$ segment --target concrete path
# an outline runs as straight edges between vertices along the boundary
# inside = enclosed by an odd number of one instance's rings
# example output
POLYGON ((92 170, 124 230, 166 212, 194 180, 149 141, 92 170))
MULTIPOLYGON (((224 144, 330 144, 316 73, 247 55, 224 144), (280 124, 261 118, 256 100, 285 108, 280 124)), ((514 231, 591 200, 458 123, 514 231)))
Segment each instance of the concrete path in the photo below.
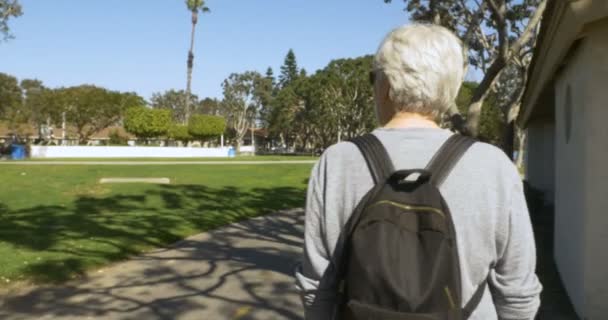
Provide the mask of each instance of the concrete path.
POLYGON ((302 319, 302 309, 294 284, 292 274, 301 252, 304 216, 302 210, 293 210, 273 215, 253 219, 211 232, 198 235, 185 240, 167 249, 158 250, 133 259, 92 273, 88 278, 64 285, 29 289, 0 297, 0 319, 9 320, 34 319, 195 319, 249 319, 302 319))
POLYGON ((0 165, 30 165, 34 166, 39 165, 118 165, 134 166, 169 165, 263 165, 286 164, 312 164, 316 163, 316 160, 280 160, 276 161, 0 161, 0 165))

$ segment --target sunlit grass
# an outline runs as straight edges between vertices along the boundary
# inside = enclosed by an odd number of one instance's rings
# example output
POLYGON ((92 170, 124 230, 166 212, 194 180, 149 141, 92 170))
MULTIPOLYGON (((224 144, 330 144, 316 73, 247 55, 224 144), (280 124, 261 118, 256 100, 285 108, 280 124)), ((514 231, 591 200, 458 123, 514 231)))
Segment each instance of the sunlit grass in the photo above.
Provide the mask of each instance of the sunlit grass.
POLYGON ((312 165, 302 164, 199 166, 195 165, 157 166, 152 164, 147 166, 4 166, 0 167, 2 180, 0 187, 0 287, 18 280, 40 282, 63 281, 83 273, 88 269, 126 258, 140 252, 171 243, 190 235, 243 219, 283 209, 303 206, 307 178, 312 165), (147 185, 143 184, 101 185, 97 183, 101 177, 167 177, 171 179, 171 185, 147 185))

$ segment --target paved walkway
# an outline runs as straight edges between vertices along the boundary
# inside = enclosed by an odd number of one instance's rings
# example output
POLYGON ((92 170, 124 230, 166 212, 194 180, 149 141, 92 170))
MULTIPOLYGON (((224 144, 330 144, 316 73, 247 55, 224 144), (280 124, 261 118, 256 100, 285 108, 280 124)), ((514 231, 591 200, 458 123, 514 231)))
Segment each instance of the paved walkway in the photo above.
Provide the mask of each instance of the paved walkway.
MULTIPOLYGON (((302 309, 297 293, 294 288, 293 270, 301 252, 304 216, 300 209, 253 219, 214 231, 189 238, 167 249, 158 250, 95 272, 86 279, 64 285, 29 289, 0 298, 0 319, 7 320, 38 319, 174 319, 181 320, 196 319, 239 319, 243 320, 302 319, 302 309)), ((538 216, 533 216, 539 251, 539 273, 544 286, 541 309, 537 320, 566 320, 577 319, 565 293, 553 262, 551 249, 550 216, 546 212, 538 216)))
POLYGON ((316 160, 279 160, 275 161, 0 161, 0 165, 34 165, 32 166, 41 165, 121 165, 133 166, 168 165, 263 165, 286 164, 312 164, 316 163, 316 160))
POLYGON ((304 215, 300 209, 250 220, 208 233, 198 235, 185 240, 170 248, 156 251, 93 273, 89 278, 61 286, 34 288, 0 298, 0 319, 8 320, 35 319, 177 319, 243 319, 302 319, 302 309, 297 293, 294 288, 293 271, 301 251, 304 215))

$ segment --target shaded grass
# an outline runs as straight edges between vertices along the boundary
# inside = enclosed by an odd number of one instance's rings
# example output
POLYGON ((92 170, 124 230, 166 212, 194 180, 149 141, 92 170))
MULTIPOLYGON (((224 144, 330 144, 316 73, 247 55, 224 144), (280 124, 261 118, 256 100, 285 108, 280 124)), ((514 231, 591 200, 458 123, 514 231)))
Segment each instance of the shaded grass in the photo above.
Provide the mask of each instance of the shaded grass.
POLYGON ((236 165, 207 167, 186 165, 177 167, 157 166, 151 165, 137 167, 115 166, 109 167, 79 166, 20 166, 0 167, 3 182, 0 186, 0 287, 16 280, 40 282, 60 282, 85 273, 88 269, 126 258, 145 250, 166 245, 193 234, 243 219, 283 209, 303 206, 307 178, 312 165, 288 165, 256 166, 236 165), (172 185, 151 185, 135 184, 102 186, 96 183, 101 177, 170 177, 172 185))

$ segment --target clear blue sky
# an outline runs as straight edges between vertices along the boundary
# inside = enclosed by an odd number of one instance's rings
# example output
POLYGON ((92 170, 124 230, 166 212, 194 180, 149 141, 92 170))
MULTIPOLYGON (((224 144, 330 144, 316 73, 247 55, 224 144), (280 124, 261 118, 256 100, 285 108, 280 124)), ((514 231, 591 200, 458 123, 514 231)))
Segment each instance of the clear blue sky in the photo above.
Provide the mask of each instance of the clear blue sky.
MULTIPOLYGON (((153 92, 185 88, 186 59, 190 33, 190 16, 182 0, 21 0, 25 14, 10 23, 15 39, 0 44, 0 71, 11 74, 20 78, 38 78, 51 87, 92 84, 115 90, 134 91, 148 99, 153 92)), ((311 72, 323 67, 333 58, 354 57, 374 52, 382 37, 391 29, 408 21, 401 0, 389 5, 379 0, 208 0, 212 12, 202 16, 197 27, 193 84, 193 92, 201 97, 221 97, 221 83, 230 73, 251 70, 265 71, 268 66, 272 66, 276 74, 289 48, 294 48, 299 64, 311 72)))

